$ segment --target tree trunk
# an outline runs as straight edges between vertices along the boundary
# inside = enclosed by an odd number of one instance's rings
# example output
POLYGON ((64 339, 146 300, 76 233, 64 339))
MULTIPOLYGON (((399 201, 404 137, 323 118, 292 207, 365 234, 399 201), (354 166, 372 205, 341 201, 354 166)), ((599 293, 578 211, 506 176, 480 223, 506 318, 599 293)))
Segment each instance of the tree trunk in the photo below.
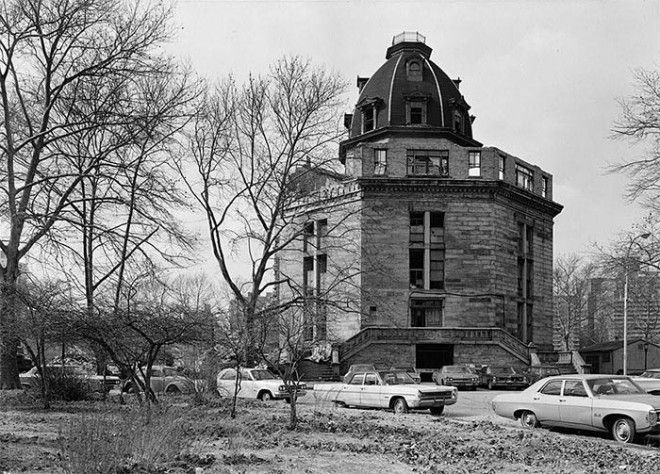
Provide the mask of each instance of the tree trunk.
POLYGON ((16 269, 17 265, 15 261, 13 266, 9 255, 7 265, 2 279, 0 291, 0 390, 14 389, 21 388, 18 369, 17 358, 17 354, 20 342, 17 336, 16 317, 17 307, 16 291, 17 273, 16 269))

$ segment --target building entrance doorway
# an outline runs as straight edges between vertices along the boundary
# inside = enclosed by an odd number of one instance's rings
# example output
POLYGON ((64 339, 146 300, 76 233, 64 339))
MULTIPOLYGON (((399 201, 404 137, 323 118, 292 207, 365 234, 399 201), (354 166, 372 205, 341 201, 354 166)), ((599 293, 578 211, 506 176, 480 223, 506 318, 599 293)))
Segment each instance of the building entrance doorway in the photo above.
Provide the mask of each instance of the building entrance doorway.
POLYGON ((423 370, 426 369, 438 369, 445 365, 453 365, 454 345, 450 344, 416 344, 416 367, 420 373, 423 381, 432 381, 432 370, 423 370))

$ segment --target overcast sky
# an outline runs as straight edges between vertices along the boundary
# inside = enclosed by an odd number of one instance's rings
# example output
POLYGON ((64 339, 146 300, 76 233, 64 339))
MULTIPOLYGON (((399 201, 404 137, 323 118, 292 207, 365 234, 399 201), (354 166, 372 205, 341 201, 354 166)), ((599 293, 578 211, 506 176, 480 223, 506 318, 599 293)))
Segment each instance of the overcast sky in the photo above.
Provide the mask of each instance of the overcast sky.
POLYGON ((180 0, 176 7, 177 37, 172 46, 174 53, 190 61, 199 73, 212 78, 232 73, 241 80, 250 72, 261 73, 280 55, 301 55, 342 74, 352 85, 345 112, 350 112, 357 98, 356 75, 369 76, 385 61, 385 53, 394 35, 404 31, 417 31, 426 36, 428 45, 433 48, 431 59, 451 77, 462 78, 461 90, 477 118, 473 126, 474 137, 486 146, 495 146, 543 168, 554 176, 554 199, 566 207, 555 221, 555 255, 591 250, 591 242, 604 242, 637 221, 644 211, 624 199, 626 178, 606 173, 607 164, 616 162, 629 153, 640 154, 626 143, 612 140, 610 130, 619 113, 617 98, 634 93, 632 77, 636 67, 660 68, 660 1, 421 1, 252 1, 180 0))

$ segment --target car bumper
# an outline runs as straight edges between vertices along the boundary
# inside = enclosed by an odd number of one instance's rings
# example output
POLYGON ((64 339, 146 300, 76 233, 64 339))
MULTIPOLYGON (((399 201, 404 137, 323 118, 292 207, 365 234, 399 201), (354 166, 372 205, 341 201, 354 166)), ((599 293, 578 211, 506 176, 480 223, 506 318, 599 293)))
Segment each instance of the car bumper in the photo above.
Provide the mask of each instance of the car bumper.
MULTIPOLYGON (((284 392, 280 392, 273 394, 273 398, 279 400, 286 400, 291 398, 291 394, 284 392)), ((299 398, 306 395, 307 391, 298 391, 296 395, 298 399, 299 398)))
POLYGON ((636 431, 640 434, 649 435, 660 435, 660 423, 643 429, 639 429, 636 431))
POLYGON ((453 380, 451 381, 447 381, 447 384, 459 388, 475 388, 479 385, 477 381, 463 381, 453 380))

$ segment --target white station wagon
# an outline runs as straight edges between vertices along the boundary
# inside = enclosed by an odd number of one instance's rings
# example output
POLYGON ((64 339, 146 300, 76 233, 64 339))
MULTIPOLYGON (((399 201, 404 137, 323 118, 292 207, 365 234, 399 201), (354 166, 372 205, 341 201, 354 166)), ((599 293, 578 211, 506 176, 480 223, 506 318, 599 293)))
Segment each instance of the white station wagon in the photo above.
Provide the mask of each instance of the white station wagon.
POLYGON ((329 400, 341 406, 350 406, 392 409, 396 413, 404 413, 411 409, 429 409, 433 415, 441 415, 445 406, 455 404, 457 400, 457 388, 452 386, 423 385, 417 384, 405 371, 388 370, 390 371, 359 371, 346 375, 350 378, 343 383, 327 384, 319 384, 314 387, 315 398, 323 400, 329 400))
POLYGON ((598 374, 582 375, 575 374, 550 377, 540 380, 521 392, 496 396, 492 401, 492 407, 498 415, 519 420, 524 427, 555 426, 593 431, 610 432, 614 440, 624 443, 631 443, 638 434, 660 433, 660 397, 648 394, 632 380, 628 377, 598 374))
MULTIPOLYGON (((248 368, 244 369, 240 369, 240 376, 238 398, 253 398, 265 401, 273 399, 282 399, 286 401, 290 401, 291 396, 283 380, 268 370, 255 368, 248 368)), ((221 371, 217 377, 217 389, 220 395, 227 397, 233 396, 235 388, 237 371, 233 368, 228 368, 221 371)), ((303 383, 298 383, 297 398, 306 395, 306 385, 303 383)))

